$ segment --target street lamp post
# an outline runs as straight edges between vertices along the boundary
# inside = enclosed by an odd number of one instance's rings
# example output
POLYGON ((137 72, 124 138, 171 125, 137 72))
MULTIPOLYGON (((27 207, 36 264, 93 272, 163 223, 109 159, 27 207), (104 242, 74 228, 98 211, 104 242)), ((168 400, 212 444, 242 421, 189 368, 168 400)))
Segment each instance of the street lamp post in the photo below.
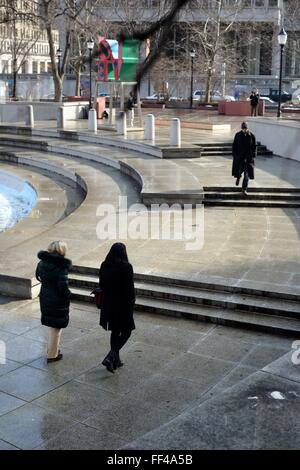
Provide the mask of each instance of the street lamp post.
POLYGON ((87 45, 89 52, 89 109, 92 109, 92 53, 94 46, 94 42, 91 38, 87 43, 87 45))
POLYGON ((193 76, 194 62, 194 58, 196 54, 196 52, 194 48, 190 50, 191 64, 191 76, 190 93, 190 107, 192 110, 193 106, 193 76))
POLYGON ((60 61, 62 54, 62 52, 60 48, 58 48, 56 54, 56 55, 58 59, 58 73, 60 76, 60 61))
POLYGON ((282 68, 283 50, 285 45, 287 41, 287 34, 283 27, 278 35, 278 42, 280 46, 280 65, 279 84, 279 90, 278 103, 277 118, 281 118, 281 103, 282 83, 282 68))

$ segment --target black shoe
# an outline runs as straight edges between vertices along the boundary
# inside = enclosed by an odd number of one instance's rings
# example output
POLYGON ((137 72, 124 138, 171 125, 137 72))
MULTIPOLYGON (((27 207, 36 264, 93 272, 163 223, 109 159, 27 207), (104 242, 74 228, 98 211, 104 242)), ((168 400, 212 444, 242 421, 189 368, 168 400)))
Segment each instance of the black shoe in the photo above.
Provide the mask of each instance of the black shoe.
POLYGON ((248 189, 242 189, 243 195, 247 196, 248 195, 247 190, 248 189))
POLYGON ((114 354, 111 350, 107 356, 106 356, 102 362, 102 366, 103 364, 109 372, 114 373, 114 354))
POLYGON ((237 179, 236 177, 236 181, 235 185, 238 186, 239 186, 240 178, 239 176, 237 179))
POLYGON ((116 369, 121 367, 125 364, 119 359, 121 358, 117 355, 115 358, 113 365, 114 365, 114 369, 116 370, 116 369))
POLYGON ((59 352, 60 353, 56 356, 58 357, 52 358, 47 358, 47 363, 50 363, 58 361, 62 359, 63 358, 63 354, 59 352))

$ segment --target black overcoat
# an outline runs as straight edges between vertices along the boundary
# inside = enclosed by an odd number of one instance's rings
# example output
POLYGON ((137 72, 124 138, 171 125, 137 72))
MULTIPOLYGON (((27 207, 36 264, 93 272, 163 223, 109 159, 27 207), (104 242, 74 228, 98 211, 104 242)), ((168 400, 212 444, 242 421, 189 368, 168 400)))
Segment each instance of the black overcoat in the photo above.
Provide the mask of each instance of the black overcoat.
POLYGON ((251 106, 255 107, 256 106, 258 105, 260 97, 259 94, 252 93, 250 96, 250 100, 251 106))
POLYGON ((100 325, 106 330, 131 330, 135 329, 135 325, 133 317, 133 313, 135 300, 135 292, 133 276, 133 269, 130 263, 126 262, 116 262, 118 263, 102 262, 99 273, 99 285, 102 291, 101 296, 101 302, 100 325))
POLYGON ((70 291, 68 285, 68 273, 72 265, 70 260, 56 253, 51 253, 47 251, 40 251, 37 257, 41 260, 38 264, 36 270, 36 277, 41 283, 41 288, 39 296, 41 313, 41 322, 43 325, 55 328, 63 328, 67 327, 69 320, 70 291))
POLYGON ((254 179, 254 160, 256 156, 257 152, 256 139, 253 133, 250 132, 245 134, 241 131, 235 134, 235 136, 232 148, 233 160, 232 170, 232 174, 235 178, 239 178, 245 169, 245 165, 247 165, 248 175, 250 179, 254 179))

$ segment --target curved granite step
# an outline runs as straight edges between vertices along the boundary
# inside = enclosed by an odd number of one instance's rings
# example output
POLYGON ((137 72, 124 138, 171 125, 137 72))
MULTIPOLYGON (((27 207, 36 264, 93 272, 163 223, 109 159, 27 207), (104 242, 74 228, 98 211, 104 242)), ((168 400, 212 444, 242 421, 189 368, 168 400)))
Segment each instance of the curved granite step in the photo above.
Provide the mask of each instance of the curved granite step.
MULTIPOLYGON (((75 260, 87 254, 100 245, 101 241, 98 237, 96 229, 99 220, 96 215, 100 204, 113 204, 118 207, 120 196, 126 194, 129 187, 131 198, 136 192, 136 198, 131 202, 140 202, 139 197, 132 185, 126 187, 126 178, 114 169, 99 166, 86 160, 81 160, 51 153, 31 149, 13 148, 8 147, 1 152, 0 159, 6 162, 12 162, 28 168, 49 171, 54 179, 63 177, 84 187, 86 195, 82 203, 64 218, 46 220, 41 231, 34 231, 34 227, 39 221, 34 219, 31 222, 31 230, 20 230, 27 225, 27 220, 20 221, 18 225, 21 235, 16 241, 16 244, 5 250, 5 242, 0 247, 0 254, 5 263, 0 262, 0 293, 23 298, 31 298, 37 294, 39 289, 39 283, 35 278, 35 269, 37 262, 37 252, 48 247, 50 241, 62 239, 68 243, 68 255, 71 259, 75 260)), ((3 237, 9 237, 9 231, 3 233, 3 237)), ((51 201, 47 203, 51 206, 51 201)))
MULTIPOLYGON (((278 334, 282 334, 294 337, 300 337, 300 321, 296 319, 283 317, 275 315, 269 315, 253 312, 248 312, 214 307, 210 307, 175 301, 171 302, 164 299, 149 298, 148 296, 137 295, 135 307, 136 311, 152 313, 163 315, 178 317, 199 321, 210 322, 226 326, 237 327, 278 334)), ((93 298, 90 294, 90 288, 76 287, 72 287, 72 298, 78 301, 93 302, 93 298)))
POLYGON ((177 203, 181 204, 188 203, 196 204, 201 203, 202 195, 202 186, 199 187, 199 182, 189 170, 178 167, 174 161, 154 158, 145 155, 141 156, 136 150, 121 149, 117 150, 93 140, 91 136, 80 136, 80 140, 67 139, 18 135, 14 136, 7 134, 0 134, 0 145, 7 146, 12 149, 15 147, 28 150, 29 149, 51 153, 58 155, 80 158, 89 162, 94 162, 103 164, 121 170, 121 173, 128 175, 132 178, 140 185, 141 189, 142 199, 145 204, 177 203), (168 177, 172 173, 172 178, 168 177))
MULTIPOLYGON (((168 283, 167 278, 161 283, 159 278, 155 281, 155 277, 144 275, 135 275, 135 283, 137 299, 136 310, 194 319, 228 325, 295 335, 295 333, 300 333, 300 296, 286 296, 282 293, 282 298, 274 296, 270 293, 262 293, 254 290, 244 293, 243 289, 233 287, 231 292, 222 290, 222 286, 215 285, 213 290, 202 287, 189 287, 180 284, 178 280, 172 280, 168 283)), ((89 294, 98 284, 98 270, 90 271, 81 267, 79 271, 75 266, 74 271, 70 276, 70 283, 73 299, 92 303, 93 297, 89 294)))

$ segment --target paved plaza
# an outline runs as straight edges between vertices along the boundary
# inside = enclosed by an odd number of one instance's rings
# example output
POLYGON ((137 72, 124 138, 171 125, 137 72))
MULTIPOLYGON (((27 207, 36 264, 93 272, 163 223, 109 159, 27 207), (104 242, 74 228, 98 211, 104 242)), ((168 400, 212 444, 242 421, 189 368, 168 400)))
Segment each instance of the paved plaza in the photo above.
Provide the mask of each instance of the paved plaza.
POLYGON ((300 432, 298 415, 300 391, 299 366, 293 365, 290 359, 292 339, 186 320, 136 313, 136 329, 121 355, 125 366, 112 375, 100 364, 108 348, 109 335, 98 325, 99 315, 95 307, 76 303, 72 304, 69 327, 63 332, 61 348, 65 359, 55 364, 47 364, 45 359, 47 328, 41 326, 38 301, 19 301, 2 297, 0 308, 0 338, 7 343, 7 364, 0 366, 0 449, 219 449, 296 448, 299 443, 300 432))
MULTIPOLYGON (((236 207, 221 207, 206 207, 204 213, 204 245, 196 251, 187 252, 183 241, 140 239, 126 241, 128 251, 136 272, 161 274, 195 280, 207 280, 262 289, 299 292, 300 264, 299 238, 300 208, 236 207)), ((73 192, 67 201, 66 194, 71 190, 55 175, 44 174, 40 178, 40 170, 26 171, 26 167, 17 168, 18 173, 25 175, 42 193, 47 192, 52 204, 43 197, 29 217, 12 228, 9 237, 4 233, 0 234, 1 250, 5 252, 6 263, 0 261, 0 268, 15 275, 16 263, 20 274, 33 276, 37 248, 42 249, 54 238, 64 238, 68 243, 72 260, 77 264, 98 267, 112 241, 99 240, 95 231, 99 220, 95 215, 99 204, 118 204, 119 196, 128 196, 128 205, 141 201, 139 189, 132 180, 116 170, 95 162, 86 163, 80 159, 66 155, 53 155, 33 150, 15 148, 16 137, 10 136, 11 142, 9 148, 15 155, 61 166, 77 172, 89 185, 88 196, 74 213, 65 218, 77 202, 73 192), (84 231, 85 244, 81 243, 84 231), (12 261, 7 268, 7 259, 12 261)), ((234 180, 231 175, 231 156, 212 156, 189 159, 164 160, 103 145, 99 147, 93 143, 78 142, 55 139, 46 136, 33 138, 34 141, 47 141, 57 149, 66 148, 77 154, 88 152, 88 157, 97 158, 99 154, 116 162, 121 161, 129 165, 143 176, 144 192, 157 193, 174 188, 179 192, 192 189, 196 191, 204 186, 219 187, 234 187, 234 180)), ((269 158, 259 156, 256 161, 255 180, 250 182, 250 188, 278 188, 285 190, 300 188, 300 166, 298 162, 275 157, 269 158)), ((184 130, 183 147, 187 142, 224 140, 231 141, 236 119, 230 134, 219 133, 213 134, 193 129, 184 130)), ((161 128, 158 136, 167 134, 167 129, 161 128)), ((5 153, 7 147, 2 146, 1 151, 5 153)), ((99 141, 104 134, 100 132, 99 141)))
MULTIPOLYGON (((100 364, 109 348, 109 336, 99 325, 99 313, 93 304, 72 301, 69 327, 63 332, 61 348, 64 356, 62 362, 46 364, 47 328, 40 325, 39 300, 23 300, 2 295, 0 299, 0 339, 6 343, 7 362, 0 365, 0 449, 295 449, 299 446, 300 366, 292 361, 293 343, 299 336, 273 334, 139 311, 135 312, 136 328, 121 354, 125 366, 112 375, 100 364)), ((86 131, 87 122, 70 122, 68 130, 77 134, 76 140, 55 135, 54 124, 40 122, 31 136, 3 128, 0 134, 1 169, 12 171, 32 184, 38 192, 38 202, 30 215, 6 232, 0 234, 0 277, 6 283, 6 276, 29 283, 35 288, 36 251, 46 248, 51 240, 64 239, 69 245, 68 255, 79 268, 98 268, 114 240, 100 240, 96 233, 98 206, 110 203, 118 207, 119 196, 127 196, 129 205, 151 197, 201 191, 206 187, 231 187, 235 184, 231 174, 232 157, 227 155, 204 156, 197 158, 162 159, 152 155, 152 143, 143 141, 142 132, 130 132, 126 140, 108 131, 99 131, 96 136, 86 131)), ((299 247, 300 207, 224 207, 218 206, 204 208, 204 244, 195 251, 187 251, 185 241, 126 239, 129 257, 137 274, 162 276, 187 282, 202 282, 269 293, 287 298, 300 295, 300 252, 299 247)), ((300 187, 300 162, 275 157, 257 156, 255 180, 250 182, 250 188, 280 189, 284 195, 300 187)), ((215 143, 230 143, 240 124, 240 118, 221 118, 205 113, 201 121, 231 123, 231 132, 211 132, 187 128, 183 130, 182 147, 215 143)), ((165 147, 169 138, 169 127, 158 125, 156 147, 165 147)), ((156 113, 157 120, 174 116, 165 109, 156 113)), ((196 121, 196 114, 182 111, 182 119, 196 121)), ((267 308, 275 299, 264 299, 267 308)))

